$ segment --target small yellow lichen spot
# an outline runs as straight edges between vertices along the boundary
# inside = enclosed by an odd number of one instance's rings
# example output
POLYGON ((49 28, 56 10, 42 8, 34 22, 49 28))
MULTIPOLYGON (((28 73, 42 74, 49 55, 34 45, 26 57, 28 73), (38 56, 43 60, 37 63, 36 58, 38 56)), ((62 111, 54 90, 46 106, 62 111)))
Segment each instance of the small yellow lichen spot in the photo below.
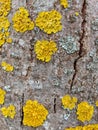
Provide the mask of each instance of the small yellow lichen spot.
POLYGON ((2 106, 1 111, 4 116, 5 117, 9 117, 13 119, 15 117, 16 111, 15 106, 13 105, 11 105, 7 107, 3 107, 2 106))
POLYGON ((54 10, 50 10, 52 11, 48 11, 44 12, 44 11, 39 13, 37 18, 36 19, 35 24, 36 22, 36 26, 37 26, 42 30, 48 34, 55 33, 62 30, 61 20, 62 16, 61 15, 58 11, 54 10))
POLYGON ((41 126, 44 122, 45 121, 48 114, 48 112, 46 108, 41 104, 38 103, 38 101, 34 100, 35 101, 29 100, 26 102, 26 104, 23 108, 24 115, 23 122, 24 125, 35 127, 41 126))
POLYGON ((12 43, 12 38, 7 38, 6 41, 8 43, 12 43))
POLYGON ((4 33, 0 31, 0 48, 5 42, 5 40, 4 33))
POLYGON ((55 42, 51 41, 44 40, 40 41, 37 41, 34 47, 34 50, 37 56, 37 59, 47 62, 49 62, 50 61, 53 54, 57 51, 57 47, 55 42))
POLYGON ((69 7, 68 2, 68 0, 60 0, 60 4, 65 8, 68 8, 69 7))
POLYGON ((75 12, 75 15, 78 16, 79 16, 79 12, 75 12))
POLYGON ((0 88, 0 104, 4 104, 5 97, 6 93, 3 89, 0 88))
POLYGON ((31 21, 29 17, 29 13, 28 10, 23 7, 20 7, 18 11, 17 10, 12 19, 13 23, 13 27, 17 32, 21 32, 22 33, 28 30, 32 30, 34 28, 34 24, 33 21, 31 21))
POLYGON ((14 69, 15 68, 11 65, 3 61, 1 64, 2 68, 6 71, 8 72, 12 72, 14 69))
POLYGON ((98 99, 95 103, 95 104, 98 108, 98 99))
POLYGON ((75 108, 75 106, 77 102, 77 98, 76 97, 72 97, 69 95, 65 95, 62 99, 62 104, 64 108, 64 109, 68 109, 73 110, 71 109, 75 108))
POLYGON ((90 121, 93 115, 94 111, 94 107, 87 102, 85 100, 83 103, 82 101, 79 105, 78 103, 77 113, 77 117, 78 115, 77 119, 83 122, 88 121, 90 121))

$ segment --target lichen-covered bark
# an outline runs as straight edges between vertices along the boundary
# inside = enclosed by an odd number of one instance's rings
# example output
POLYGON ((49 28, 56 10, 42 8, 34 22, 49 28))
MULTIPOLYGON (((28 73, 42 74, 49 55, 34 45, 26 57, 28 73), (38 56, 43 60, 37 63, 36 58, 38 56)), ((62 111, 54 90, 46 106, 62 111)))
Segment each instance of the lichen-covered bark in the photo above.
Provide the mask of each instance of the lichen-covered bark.
MULTIPOLYGON (((52 9, 56 9, 58 11, 62 14, 62 23, 63 27, 62 31, 55 34, 49 35, 46 34, 37 27, 34 28, 34 30, 26 32, 23 34, 18 33, 11 28, 11 35, 13 39, 13 44, 4 44, 0 50, 0 64, 3 60, 7 61, 15 67, 14 71, 10 73, 6 73, 0 66, 0 86, 7 91, 7 95, 5 100, 5 104, 8 105, 12 103, 16 106, 17 113, 14 120, 9 119, 3 117, 0 112, 0 129, 3 130, 60 130, 64 130, 64 128, 74 126, 87 124, 79 122, 76 118, 75 109, 71 112, 65 111, 67 110, 62 109, 61 104, 61 97, 66 94, 70 94, 76 96, 79 100, 79 102, 86 100, 93 104, 98 98, 98 53, 98 0, 72 0, 74 1, 69 0, 69 8, 65 9, 60 5, 59 0, 50 0, 52 1, 47 0, 41 1, 43 0, 12 0, 12 8, 11 12, 9 16, 10 22, 12 17, 15 12, 20 6, 24 6, 29 10, 31 19, 34 21, 36 17, 40 11, 48 11, 52 9), (24 126, 22 125, 23 113, 22 108, 25 103, 28 99, 37 100, 45 106, 49 110, 49 115, 47 119, 44 124, 40 127, 36 128, 24 126), (34 45, 37 40, 43 40, 41 39, 53 40, 57 43, 58 49, 57 54, 53 55, 52 59, 49 63, 45 63, 40 61, 36 59, 36 56, 34 52, 34 45), (68 44, 73 45, 70 51, 67 49, 69 48, 68 44), (75 16, 75 12, 79 12, 79 16, 75 16), (63 48, 62 45, 66 45, 63 48), (77 45, 77 47, 74 46, 77 45)), ((98 111, 96 108, 93 118, 90 123, 98 123, 98 111)))

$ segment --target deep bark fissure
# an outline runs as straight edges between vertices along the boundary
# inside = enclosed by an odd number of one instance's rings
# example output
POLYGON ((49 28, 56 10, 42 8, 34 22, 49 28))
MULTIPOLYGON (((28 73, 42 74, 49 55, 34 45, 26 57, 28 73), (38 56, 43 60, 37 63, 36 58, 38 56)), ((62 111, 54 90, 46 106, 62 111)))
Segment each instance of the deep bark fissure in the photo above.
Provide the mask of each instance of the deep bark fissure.
POLYGON ((79 55, 77 59, 75 59, 74 64, 74 69, 75 71, 73 75, 72 80, 70 87, 70 90, 72 90, 73 85, 78 71, 77 68, 77 64, 80 59, 83 55, 83 41, 85 36, 86 30, 85 32, 86 18, 86 11, 87 5, 86 4, 86 0, 84 0, 83 3, 81 11, 82 17, 81 29, 82 33, 81 33, 79 41, 80 45, 79 54, 78 52, 79 55))
POLYGON ((54 113, 56 113, 56 96, 54 99, 54 113))
POLYGON ((21 118, 21 122, 20 123, 22 127, 23 125, 23 118, 24 114, 23 111, 24 99, 24 93, 22 94, 21 105, 21 109, 20 114, 21 118))

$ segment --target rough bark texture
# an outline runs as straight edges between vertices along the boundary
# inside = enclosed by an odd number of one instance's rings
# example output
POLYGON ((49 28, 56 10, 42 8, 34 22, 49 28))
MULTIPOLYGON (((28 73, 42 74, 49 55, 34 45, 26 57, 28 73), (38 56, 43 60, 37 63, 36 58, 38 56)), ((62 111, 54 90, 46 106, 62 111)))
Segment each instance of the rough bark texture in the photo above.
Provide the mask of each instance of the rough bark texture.
MULTIPOLYGON (((64 130, 64 128, 74 126, 87 124, 86 123, 82 124, 76 118, 75 110, 69 114, 69 117, 66 121, 64 117, 68 114, 61 106, 61 97, 66 94, 70 94, 76 96, 79 100, 79 102, 85 100, 90 102, 93 104, 98 98, 98 0, 72 0, 74 1, 69 0, 70 6, 68 9, 63 9, 60 4, 58 0, 12 0, 12 9, 8 19, 11 19, 16 10, 21 6, 25 7, 29 10, 32 21, 36 19, 37 13, 44 10, 47 11, 53 9, 57 10, 63 15, 62 21, 63 27, 62 31, 55 34, 49 35, 44 33, 36 27, 31 31, 22 34, 16 33, 11 27, 11 34, 13 38, 13 44, 6 44, 1 48, 0 53, 0 61, 5 60, 12 64, 15 68, 14 72, 10 73, 6 73, 0 66, 0 86, 7 91, 7 95, 5 101, 6 105, 13 103, 16 107, 17 113, 14 120, 9 119, 3 117, 0 112, 0 130, 64 130), (36 128, 29 127, 23 126, 22 121, 23 117, 22 108, 26 100, 31 99, 33 100, 36 99, 46 107, 49 111, 49 115, 43 126, 36 128), (57 43, 58 47, 58 52, 54 55, 49 63, 44 63, 36 59, 34 52, 34 44, 37 39, 48 39, 46 40, 52 39, 57 43), (69 53, 60 46, 59 41, 65 38, 65 39, 69 36, 74 38, 78 48, 74 53, 69 53), (79 16, 75 17, 75 12, 79 12, 79 16), (6 86, 10 86, 9 90, 6 89, 6 86)), ((90 123, 98 123, 98 110, 95 110, 94 115, 90 123)))

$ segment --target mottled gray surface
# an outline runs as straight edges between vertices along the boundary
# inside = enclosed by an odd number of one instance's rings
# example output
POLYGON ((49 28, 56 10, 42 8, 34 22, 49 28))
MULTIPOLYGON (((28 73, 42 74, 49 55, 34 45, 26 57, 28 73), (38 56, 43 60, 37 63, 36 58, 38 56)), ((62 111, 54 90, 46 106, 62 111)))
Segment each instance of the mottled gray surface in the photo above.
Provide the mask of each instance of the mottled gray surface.
MULTIPOLYGON (((13 44, 7 44, 3 45, 0 51, 0 63, 5 60, 12 64, 15 68, 14 72, 9 73, 5 72, 0 66, 0 86, 6 90, 7 94, 5 102, 6 105, 13 103, 16 107, 17 113, 14 120, 4 118, 0 112, 0 130, 64 130, 64 128, 83 124, 76 119, 75 110, 68 112, 64 110, 61 106, 61 97, 66 94, 70 94, 77 97, 79 100, 79 102, 84 100, 88 101, 94 105, 94 103, 98 97, 98 36, 98 0, 69 0, 70 5, 68 9, 63 9, 60 4, 58 0, 25 0, 12 0, 12 10, 9 16, 10 19, 18 8, 21 6, 25 6, 29 10, 32 21, 33 19, 34 21, 39 11, 47 11, 53 9, 58 10, 62 15, 62 23, 63 27, 62 31, 52 35, 48 35, 41 31, 36 26, 33 31, 25 32, 27 33, 22 34, 15 32, 12 28, 11 33, 13 40, 13 44), (49 111, 49 115, 42 127, 36 128, 28 127, 24 127, 21 122, 22 118, 22 107, 27 99, 32 99, 32 100, 36 99, 46 107, 49 111), (34 46, 35 42, 40 39, 48 39, 46 40, 52 39, 57 43, 58 49, 57 53, 53 56, 51 61, 48 63, 44 63, 36 59, 34 52, 34 46), (68 41, 69 36, 73 38, 72 42, 68 41), (79 16, 75 16, 75 12, 79 12, 79 16), (68 47, 69 42, 72 46, 68 47), (54 103, 55 98, 56 102, 54 103)), ((98 123, 98 111, 96 108, 94 115, 92 119, 89 123, 98 123)))

